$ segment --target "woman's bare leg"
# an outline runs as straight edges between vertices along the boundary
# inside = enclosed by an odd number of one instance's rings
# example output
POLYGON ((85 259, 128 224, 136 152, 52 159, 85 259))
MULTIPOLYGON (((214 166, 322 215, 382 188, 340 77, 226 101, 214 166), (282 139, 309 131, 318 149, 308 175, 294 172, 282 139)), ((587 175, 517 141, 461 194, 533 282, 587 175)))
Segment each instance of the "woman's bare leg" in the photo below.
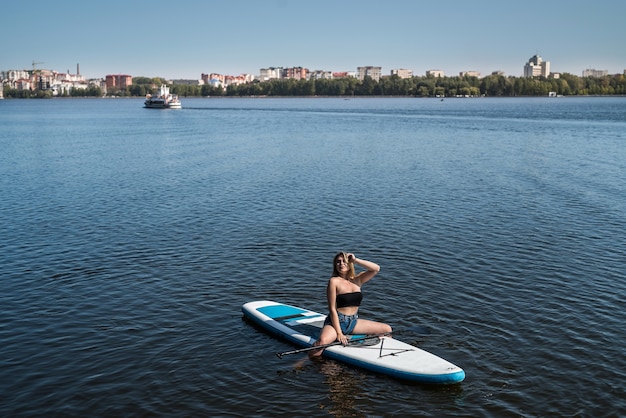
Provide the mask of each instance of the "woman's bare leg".
POLYGON ((387 324, 379 322, 362 319, 358 319, 355 327, 352 333, 355 334, 367 334, 371 335, 392 333, 392 328, 387 324))
MULTIPOLYGON (((325 325, 322 329, 319 339, 312 346, 317 346, 329 344, 333 343, 337 338, 337 334, 333 326, 329 325, 325 325)), ((317 357, 321 355, 324 349, 320 349, 318 350, 313 350, 309 351, 309 358, 317 357)))

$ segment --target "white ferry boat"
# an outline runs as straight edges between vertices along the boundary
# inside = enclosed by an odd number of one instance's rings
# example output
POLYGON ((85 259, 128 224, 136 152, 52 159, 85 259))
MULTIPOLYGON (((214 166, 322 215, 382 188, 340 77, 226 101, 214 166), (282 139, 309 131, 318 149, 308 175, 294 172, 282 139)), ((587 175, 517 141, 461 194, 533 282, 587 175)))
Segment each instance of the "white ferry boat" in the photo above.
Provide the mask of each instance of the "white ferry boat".
POLYGON ((146 95, 146 99, 144 103, 144 107, 148 108, 169 109, 180 109, 182 105, 178 98, 178 95, 170 94, 169 89, 165 84, 162 84, 159 91, 158 95, 152 96, 154 95, 148 94, 146 95))

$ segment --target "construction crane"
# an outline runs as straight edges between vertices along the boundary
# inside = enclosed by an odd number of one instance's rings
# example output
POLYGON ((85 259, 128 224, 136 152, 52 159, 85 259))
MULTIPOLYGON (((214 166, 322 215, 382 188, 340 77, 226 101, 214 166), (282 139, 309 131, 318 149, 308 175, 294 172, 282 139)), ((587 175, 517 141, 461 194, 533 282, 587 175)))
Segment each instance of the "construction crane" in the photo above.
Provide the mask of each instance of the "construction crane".
POLYGON ((36 69, 36 65, 43 64, 45 63, 41 62, 35 62, 33 59, 32 64, 32 78, 37 90, 42 88, 41 71, 36 69))

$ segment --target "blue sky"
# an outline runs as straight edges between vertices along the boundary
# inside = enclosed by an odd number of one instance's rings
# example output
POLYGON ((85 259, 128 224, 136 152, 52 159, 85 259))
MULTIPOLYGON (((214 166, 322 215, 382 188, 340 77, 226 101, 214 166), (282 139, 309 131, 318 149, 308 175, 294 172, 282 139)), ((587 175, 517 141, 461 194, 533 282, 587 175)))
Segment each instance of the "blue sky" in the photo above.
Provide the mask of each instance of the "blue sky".
POLYGON ((552 72, 569 72, 580 76, 585 68, 593 68, 621 74, 626 68, 626 2, 619 0, 593 2, 581 0, 530 0, 515 2, 504 0, 440 1, 392 0, 388 2, 364 0, 240 0, 236 1, 190 0, 109 0, 104 2, 68 0, 61 2, 30 0, 26 2, 4 2, 1 9, 0 39, 4 40, 0 55, 0 70, 32 68, 32 61, 44 62, 38 67, 75 73, 78 62, 82 74, 89 78, 121 73, 136 76, 199 79, 201 73, 258 74, 260 68, 301 66, 312 70, 355 71, 358 66, 382 66, 384 75, 397 68, 411 69, 418 76, 431 69, 441 69, 448 75, 456 75, 461 71, 476 70, 486 75, 498 69, 511 76, 521 76, 525 62, 536 53, 551 63, 552 72))

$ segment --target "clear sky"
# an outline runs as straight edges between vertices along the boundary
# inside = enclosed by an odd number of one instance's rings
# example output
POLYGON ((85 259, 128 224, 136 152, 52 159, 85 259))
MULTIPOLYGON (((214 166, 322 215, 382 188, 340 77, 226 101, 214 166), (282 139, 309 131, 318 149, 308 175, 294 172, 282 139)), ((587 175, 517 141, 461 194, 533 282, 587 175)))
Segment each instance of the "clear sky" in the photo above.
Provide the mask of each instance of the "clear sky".
POLYGON ((358 66, 381 66, 384 75, 397 68, 411 69, 417 75, 424 75, 426 70, 441 69, 448 77, 470 69, 487 75, 496 70, 504 71, 506 75, 522 76, 524 64, 535 54, 550 62, 552 72, 567 72, 580 76, 587 67, 621 74, 626 68, 626 1, 552 0, 441 0, 437 1, 409 0, 231 0, 110 0, 106 1, 68 0, 61 2, 31 0, 3 2, 0 8, 0 40, 0 70, 31 69, 34 60, 40 68, 74 73, 79 62, 80 73, 88 78, 103 77, 107 74, 129 74, 133 76, 198 79, 202 73, 240 74, 247 73, 258 75, 260 68, 301 66, 310 70, 355 71, 358 66))

